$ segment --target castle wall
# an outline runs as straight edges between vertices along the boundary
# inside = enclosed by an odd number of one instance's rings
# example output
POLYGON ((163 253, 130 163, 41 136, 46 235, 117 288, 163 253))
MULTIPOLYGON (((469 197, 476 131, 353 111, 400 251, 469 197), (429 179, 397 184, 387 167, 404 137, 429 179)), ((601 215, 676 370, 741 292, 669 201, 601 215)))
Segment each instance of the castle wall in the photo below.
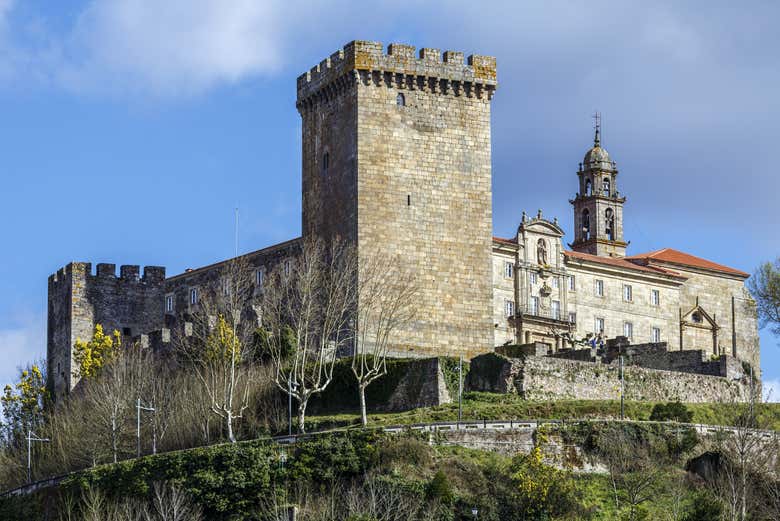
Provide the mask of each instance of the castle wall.
MULTIPOLYGON (((192 303, 191 290, 196 290, 199 302, 205 295, 220 291, 229 273, 226 269, 229 261, 225 261, 183 273, 165 280, 163 307, 159 312, 165 316, 164 325, 176 334, 180 333, 185 324, 193 321, 193 315, 200 310, 200 302, 192 303), (165 309, 167 299, 172 298, 172 309, 165 309)), ((246 302, 242 317, 259 325, 261 315, 260 300, 262 292, 262 280, 281 262, 289 261, 294 263, 294 257, 299 253, 300 239, 293 240, 240 256, 240 262, 247 271, 245 275, 252 286, 250 301, 246 302), (263 274, 258 276, 258 271, 263 274)))
MULTIPOLYGON (((467 389, 474 391, 484 391, 504 393, 516 393, 530 400, 571 399, 620 400, 620 381, 618 364, 604 364, 547 357, 529 356, 522 358, 508 358, 494 354, 486 354, 472 360, 467 380, 467 389)), ((745 401, 749 395, 749 384, 746 379, 736 380, 721 377, 626 366, 624 370, 624 395, 627 400, 648 401, 668 401, 675 400, 694 403, 745 401)))
POLYGON ((94 275, 91 263, 70 263, 49 278, 47 356, 51 378, 51 389, 56 397, 73 388, 78 380, 77 368, 73 360, 73 347, 78 339, 86 341, 91 340, 95 324, 101 324, 106 332, 119 331, 126 342, 135 335, 162 328, 163 289, 165 277, 165 268, 146 266, 142 277, 139 266, 121 266, 119 277, 114 264, 98 264, 94 275))

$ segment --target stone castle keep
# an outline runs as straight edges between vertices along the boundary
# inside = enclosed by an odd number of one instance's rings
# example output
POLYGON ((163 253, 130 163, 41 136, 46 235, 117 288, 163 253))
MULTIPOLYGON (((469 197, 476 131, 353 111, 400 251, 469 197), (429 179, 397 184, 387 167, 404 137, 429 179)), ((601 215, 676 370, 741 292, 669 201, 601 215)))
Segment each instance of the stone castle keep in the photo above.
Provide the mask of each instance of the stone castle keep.
MULTIPOLYGON (((397 356, 463 355, 472 358, 506 344, 525 344, 532 355, 558 360, 587 346, 603 350, 587 359, 604 358, 606 340, 620 338, 624 345, 653 344, 646 356, 637 352, 636 363, 652 359, 648 367, 727 377, 735 372, 674 367, 675 352, 686 352, 704 366, 712 358, 733 369, 741 360, 759 368, 759 348, 755 307, 743 284, 748 274, 672 249, 627 256, 623 230, 625 196, 618 191, 618 169, 601 144, 597 125, 595 142, 578 168, 571 250, 563 249, 564 230, 557 221, 523 214, 516 235, 510 238, 492 237, 491 102, 497 87, 496 58, 455 52, 393 44, 385 51, 379 42, 353 41, 297 79, 297 107, 302 119, 302 236, 343 237, 357 247, 359 257, 379 250, 399 256, 413 272, 420 288, 418 317, 396 336, 391 352, 397 356)), ((77 338, 90 339, 95 323, 152 346, 162 346, 187 325, 202 289, 218 283, 219 263, 167 278, 163 267, 122 266, 117 277, 115 265, 72 262, 48 278, 48 362, 55 395, 68 392, 77 383, 71 350, 77 338)), ((302 239, 298 238, 246 254, 259 293, 265 272, 294 257, 302 239)), ((258 317, 255 301, 246 305, 258 317)))

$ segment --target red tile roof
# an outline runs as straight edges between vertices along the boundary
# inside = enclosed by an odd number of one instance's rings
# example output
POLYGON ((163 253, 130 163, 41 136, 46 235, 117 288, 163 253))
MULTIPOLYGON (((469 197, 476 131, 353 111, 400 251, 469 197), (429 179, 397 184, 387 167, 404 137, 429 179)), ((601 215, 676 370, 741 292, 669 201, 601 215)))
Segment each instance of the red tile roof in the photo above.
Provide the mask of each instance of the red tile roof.
POLYGON ((516 245, 517 243, 515 239, 509 239, 493 236, 493 241, 507 244, 516 245))
POLYGON ((660 274, 682 279, 686 277, 674 271, 655 266, 646 266, 629 261, 625 258, 601 256, 566 250, 563 254, 569 258, 608 265, 621 268, 652 273, 657 275, 660 274))
POLYGON ((653 261, 659 262, 699 268, 741 276, 746 278, 750 276, 748 273, 704 259, 676 250, 668 248, 655 251, 626 257, 626 259, 633 261, 642 261, 647 264, 653 261))

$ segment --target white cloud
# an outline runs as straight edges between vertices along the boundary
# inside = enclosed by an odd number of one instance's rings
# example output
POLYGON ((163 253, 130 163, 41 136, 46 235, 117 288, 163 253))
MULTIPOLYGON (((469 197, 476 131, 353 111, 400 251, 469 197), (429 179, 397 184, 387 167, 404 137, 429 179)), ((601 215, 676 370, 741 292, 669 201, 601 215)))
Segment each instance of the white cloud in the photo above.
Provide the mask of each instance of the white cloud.
POLYGON ((92 0, 79 17, 72 32, 63 44, 64 57, 57 72, 58 80, 77 90, 112 91, 136 90, 162 96, 198 93, 219 84, 235 82, 247 76, 272 72, 278 68, 281 60, 281 44, 280 1, 232 0, 228 2, 217 0, 92 0))
POLYGON ((0 330, 0 383, 0 387, 15 380, 17 373, 17 368, 34 361, 45 357, 45 323, 43 317, 24 317, 11 326, 0 330))
POLYGON ((774 403, 780 403, 780 379, 771 379, 769 380, 765 380, 762 382, 763 388, 763 395, 766 401, 774 403))

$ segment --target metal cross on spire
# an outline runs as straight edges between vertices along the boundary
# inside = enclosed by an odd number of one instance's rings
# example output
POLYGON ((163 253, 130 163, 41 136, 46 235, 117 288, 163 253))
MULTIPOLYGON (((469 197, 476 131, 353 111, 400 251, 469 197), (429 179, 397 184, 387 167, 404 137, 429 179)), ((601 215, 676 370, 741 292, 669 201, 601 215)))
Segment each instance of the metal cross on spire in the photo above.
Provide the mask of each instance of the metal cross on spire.
POLYGON ((600 146, 600 141, 601 119, 601 114, 598 110, 593 114, 595 133, 594 142, 594 146, 600 146))

